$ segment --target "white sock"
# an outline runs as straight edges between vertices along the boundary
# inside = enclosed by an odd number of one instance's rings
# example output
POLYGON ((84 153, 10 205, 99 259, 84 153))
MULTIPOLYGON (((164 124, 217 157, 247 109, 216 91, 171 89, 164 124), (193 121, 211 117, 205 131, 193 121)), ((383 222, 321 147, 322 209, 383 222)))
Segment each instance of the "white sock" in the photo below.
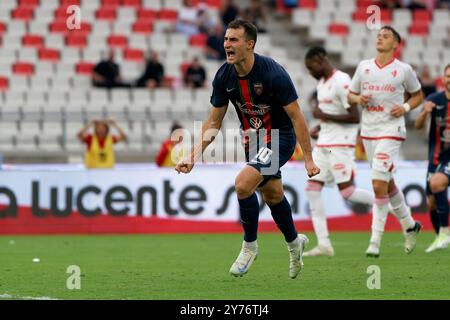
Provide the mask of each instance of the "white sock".
POLYGON ((373 205, 374 201, 374 197, 372 192, 369 191, 364 189, 356 188, 354 186, 350 186, 342 190, 340 190, 341 195, 346 199, 354 203, 359 203, 369 205, 373 205))
POLYGON ((443 234, 447 236, 450 236, 450 232, 449 227, 440 227, 439 231, 439 235, 442 235, 443 234))
POLYGON ((401 225, 404 233, 405 231, 415 226, 415 222, 413 218, 412 218, 410 209, 406 204, 403 193, 399 189, 395 188, 389 195, 389 200, 392 207, 393 214, 396 216, 401 225))
POLYGON ((389 210, 389 199, 387 196, 383 198, 376 198, 373 205, 372 228, 372 233, 370 241, 379 245, 380 245, 381 241, 383 235, 388 214, 389 210))
POLYGON ((317 183, 314 184, 308 183, 308 187, 306 189, 306 194, 309 202, 314 230, 318 239, 318 244, 325 246, 331 246, 327 224, 325 209, 321 197, 321 190, 322 186, 317 183), (317 186, 318 185, 320 186, 320 188, 317 186))
POLYGON ((243 246, 249 249, 249 250, 253 251, 257 250, 258 246, 257 245, 257 240, 250 242, 248 242, 244 240, 243 242, 243 246))

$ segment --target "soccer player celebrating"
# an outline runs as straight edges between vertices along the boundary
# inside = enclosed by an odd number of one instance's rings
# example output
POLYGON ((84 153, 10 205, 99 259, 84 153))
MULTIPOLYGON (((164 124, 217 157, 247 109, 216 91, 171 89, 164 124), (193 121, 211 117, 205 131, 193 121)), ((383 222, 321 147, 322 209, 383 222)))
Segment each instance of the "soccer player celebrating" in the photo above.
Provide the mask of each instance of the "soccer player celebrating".
POLYGON ((208 119, 203 123, 201 139, 194 147, 189 156, 178 163, 175 169, 178 173, 189 173, 212 139, 206 139, 206 135, 214 137, 220 128, 230 100, 233 104, 238 115, 243 130, 244 146, 247 163, 235 179, 235 188, 239 204, 241 222, 244 230, 244 239, 240 253, 230 269, 230 273, 235 276, 241 276, 247 273, 258 253, 257 236, 259 205, 255 192, 258 187, 265 202, 269 206, 273 218, 285 238, 290 256, 289 276, 294 279, 302 269, 302 255, 308 239, 305 235, 297 234, 293 220, 290 205, 284 195, 280 169, 290 158, 298 141, 302 147, 305 158, 305 165, 308 176, 315 176, 320 170, 313 161, 307 124, 297 102, 298 96, 288 73, 275 60, 254 53, 257 36, 257 28, 246 20, 235 20, 228 25, 224 39, 224 45, 227 61, 219 69, 213 81, 213 92, 211 98, 212 107, 208 119))
POLYGON ((430 208, 430 217, 437 236, 433 242, 426 250, 427 253, 440 249, 444 249, 450 245, 449 218, 448 188, 450 176, 450 72, 450 64, 444 68, 444 82, 445 90, 429 95, 426 99, 423 110, 416 120, 415 124, 417 129, 422 129, 429 115, 431 115, 429 138, 428 165, 426 191, 428 198, 428 204, 430 208))
POLYGON ((394 181, 395 163, 398 157, 402 142, 406 137, 406 131, 404 115, 421 104, 423 100, 420 84, 411 66, 396 59, 393 54, 401 41, 401 37, 396 30, 389 26, 383 26, 377 34, 376 45, 377 54, 375 59, 371 59, 360 62, 353 77, 348 98, 350 104, 362 105, 361 137, 365 147, 372 170, 372 184, 375 195, 375 201, 373 207, 372 232, 369 246, 365 254, 370 257, 378 257, 380 253, 380 245, 386 222, 390 204, 393 212, 401 224, 405 238, 405 253, 411 253, 416 245, 416 237, 422 226, 413 220, 410 209, 406 204, 403 193, 397 188, 394 181), (405 91, 409 93, 410 97, 405 103, 405 91))
POLYGON ((350 75, 335 69, 328 59, 326 49, 319 47, 313 47, 306 53, 305 63, 311 75, 318 80, 317 91, 318 104, 313 111, 313 116, 321 120, 318 140, 313 151, 313 158, 315 162, 321 169, 321 173, 309 179, 306 191, 310 206, 313 225, 318 239, 318 246, 305 253, 304 256, 334 256, 334 251, 329 236, 324 206, 321 196, 321 191, 325 183, 336 183, 343 198, 352 202, 373 205, 373 197, 372 193, 362 189, 355 188, 353 178, 355 165, 354 161, 356 140, 358 132, 359 114, 356 105, 350 106, 347 100, 348 91, 351 81, 350 75))

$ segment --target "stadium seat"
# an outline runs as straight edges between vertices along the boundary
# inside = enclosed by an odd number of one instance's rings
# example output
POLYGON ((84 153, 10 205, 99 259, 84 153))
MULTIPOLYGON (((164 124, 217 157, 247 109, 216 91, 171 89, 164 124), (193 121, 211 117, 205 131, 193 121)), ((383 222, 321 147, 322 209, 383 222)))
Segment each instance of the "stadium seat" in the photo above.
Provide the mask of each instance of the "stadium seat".
POLYGON ((0 77, 0 91, 4 91, 8 90, 9 86, 9 81, 7 77, 1 76, 0 77))
POLYGON ((29 7, 20 7, 13 10, 12 9, 11 16, 12 18, 18 20, 26 21, 30 21, 34 19, 34 12, 33 8, 29 7))
POLYGON ((140 62, 144 60, 144 52, 141 50, 137 49, 127 48, 126 50, 125 48, 123 55, 125 60, 133 61, 137 61, 140 62))
POLYGON ((44 46, 44 38, 41 36, 40 35, 28 34, 23 37, 22 40, 23 45, 27 47, 33 47, 40 48, 44 46))
POLYGON ((408 29, 410 35, 422 36, 424 37, 428 35, 428 25, 411 25, 408 29))
POLYGON ((95 65, 94 63, 86 62, 80 62, 75 66, 75 70, 77 74, 91 75, 94 67, 95 67, 95 65))
POLYGON ((80 34, 67 34, 65 38, 65 42, 68 47, 79 48, 85 48, 87 45, 87 37, 84 35, 80 34))
POLYGON ((60 60, 60 53, 58 50, 54 49, 45 48, 41 48, 38 52, 39 59, 42 60, 54 62, 56 62, 60 60))
POLYGON ((22 62, 17 62, 13 64, 12 70, 14 74, 30 76, 30 75, 34 74, 34 65, 30 63, 22 62))
POLYGON ((316 0, 299 0, 299 7, 305 9, 313 10, 317 8, 317 5, 316 0))
POLYGON ((158 19, 164 20, 175 21, 178 19, 178 13, 176 10, 168 9, 163 9, 158 12, 158 19))
POLYGON ((126 36, 122 35, 110 35, 107 40, 109 47, 114 48, 123 48, 127 47, 128 43, 128 39, 126 36))
POLYGON ((6 23, 0 21, 0 35, 4 34, 8 30, 7 25, 6 23))
POLYGON ((152 33, 153 31, 153 25, 152 21, 147 21, 142 20, 135 22, 132 26, 132 31, 135 33, 145 34, 147 35, 152 33))
POLYGON ((432 14, 430 11, 426 10, 414 10, 413 13, 413 21, 414 25, 426 26, 430 25, 429 24, 432 19, 432 14))
POLYGON ((189 41, 191 46, 197 47, 201 47, 202 48, 206 46, 207 40, 207 35, 203 34, 198 34, 193 36, 192 36, 189 41))
POLYGON ((115 8, 108 7, 104 7, 99 9, 96 11, 96 18, 100 20, 111 21, 117 20, 116 19, 117 16, 115 8))
POLYGON ((349 31, 348 26, 344 24, 338 23, 333 23, 329 25, 329 31, 331 35, 334 35, 346 37, 348 35, 349 31))

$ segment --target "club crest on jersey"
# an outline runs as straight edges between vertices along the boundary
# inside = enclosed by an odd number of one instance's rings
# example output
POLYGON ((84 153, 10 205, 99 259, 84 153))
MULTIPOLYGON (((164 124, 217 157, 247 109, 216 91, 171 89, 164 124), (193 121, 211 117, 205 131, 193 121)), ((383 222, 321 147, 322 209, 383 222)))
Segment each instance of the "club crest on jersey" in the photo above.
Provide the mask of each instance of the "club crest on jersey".
POLYGON ((391 71, 393 72, 391 73, 393 77, 396 77, 397 73, 397 70, 393 70, 395 71, 391 71))
POLYGON ((369 74, 370 69, 369 71, 369 69, 365 69, 365 74, 369 74))
POLYGON ((254 90, 257 95, 261 95, 263 91, 263 87, 262 83, 255 83, 254 86, 254 90))
POLYGON ((252 117, 251 119, 250 117, 250 124, 254 127, 252 128, 259 129, 262 125, 262 121, 261 119, 256 117, 252 117))

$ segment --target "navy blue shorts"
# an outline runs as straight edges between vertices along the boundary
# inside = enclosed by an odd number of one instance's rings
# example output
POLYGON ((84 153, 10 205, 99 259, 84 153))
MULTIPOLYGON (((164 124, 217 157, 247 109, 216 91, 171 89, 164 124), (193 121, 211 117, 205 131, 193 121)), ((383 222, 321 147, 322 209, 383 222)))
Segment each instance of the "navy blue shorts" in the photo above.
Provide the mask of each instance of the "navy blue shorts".
POLYGON ((432 195, 431 189, 429 183, 433 175, 438 172, 442 173, 446 175, 450 182, 450 162, 443 162, 445 163, 440 163, 437 165, 429 164, 427 171, 426 182, 426 192, 427 196, 432 195))
POLYGON ((294 129, 285 130, 279 130, 278 141, 278 148, 275 144, 276 139, 274 139, 274 135, 272 133, 272 140, 265 147, 255 143, 250 145, 250 148, 246 148, 246 157, 247 165, 251 166, 258 170, 263 176, 263 180, 258 187, 262 187, 264 185, 271 179, 281 179, 281 172, 280 168, 291 158, 296 146, 296 138, 294 129))

